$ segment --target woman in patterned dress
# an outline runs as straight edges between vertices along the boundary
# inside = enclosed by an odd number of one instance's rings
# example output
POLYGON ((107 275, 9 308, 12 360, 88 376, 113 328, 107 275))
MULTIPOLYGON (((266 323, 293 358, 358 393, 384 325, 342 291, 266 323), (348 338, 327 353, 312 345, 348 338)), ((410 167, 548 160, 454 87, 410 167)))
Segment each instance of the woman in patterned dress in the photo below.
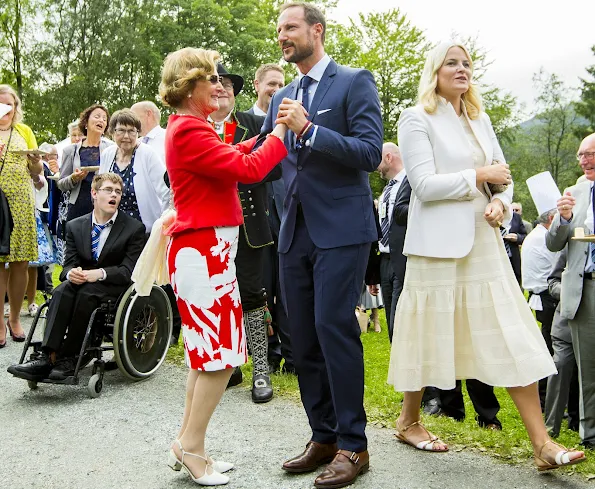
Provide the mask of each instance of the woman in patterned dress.
POLYGON ((119 210, 140 221, 145 225, 147 233, 151 231, 153 224, 169 206, 169 189, 165 183, 164 177, 166 171, 164 162, 150 146, 140 143, 137 138, 141 127, 141 122, 131 110, 125 109, 115 112, 110 119, 109 132, 116 144, 109 147, 102 152, 99 173, 113 172, 120 176, 124 182, 121 202, 119 206, 119 210))
POLYGON ((404 391, 403 408, 397 422, 397 438, 421 450, 445 452, 448 446, 420 423, 420 406, 424 387, 433 386, 446 390, 454 388, 456 379, 477 379, 489 385, 506 387, 520 414, 533 446, 535 463, 539 470, 547 470, 584 461, 584 452, 568 450, 550 440, 543 421, 536 381, 557 372, 533 316, 516 281, 499 232, 499 226, 509 212, 512 194, 512 179, 488 116, 482 111, 478 90, 471 81, 472 61, 465 46, 450 42, 440 44, 429 53, 419 87, 419 104, 404 111, 399 119, 399 141, 404 164, 412 190, 407 232, 403 251, 408 257, 404 287, 397 306, 388 380, 398 391, 404 391), (501 186, 493 194, 489 184, 501 186), (503 183, 509 186, 502 192, 503 183))
POLYGON ((279 124, 257 150, 251 153, 257 138, 233 146, 223 143, 206 118, 219 108, 218 97, 224 91, 216 69, 219 53, 201 49, 185 48, 168 55, 163 66, 160 94, 165 103, 175 108, 177 113, 169 118, 166 136, 166 162, 177 215, 168 232, 172 237, 168 250, 167 260, 171 284, 176 295, 181 318, 186 360, 190 369, 187 384, 185 411, 180 432, 170 451, 169 465, 176 470, 184 468, 196 483, 212 485, 226 484, 230 478, 220 473, 231 469, 231 464, 215 462, 206 455, 204 443, 207 425, 225 389, 234 367, 244 364, 247 359, 242 313, 234 263, 238 242, 238 230, 243 218, 236 182, 253 183, 261 181, 287 154, 283 141, 287 127, 279 124))
POLYGON ((14 341, 24 341, 25 335, 20 320, 20 313, 24 298, 27 281, 28 262, 37 260, 37 237, 35 215, 35 205, 32 182, 39 183, 43 169, 40 157, 31 155, 24 156, 12 152, 38 148, 31 128, 21 123, 22 117, 21 102, 15 91, 9 85, 0 85, 0 103, 10 106, 10 110, 0 120, 0 187, 6 195, 14 224, 10 239, 10 255, 0 257, 0 297, 4 298, 8 289, 10 308, 9 320, 5 323, 4 315, 0 315, 0 348, 6 345, 6 335, 9 330, 14 341))

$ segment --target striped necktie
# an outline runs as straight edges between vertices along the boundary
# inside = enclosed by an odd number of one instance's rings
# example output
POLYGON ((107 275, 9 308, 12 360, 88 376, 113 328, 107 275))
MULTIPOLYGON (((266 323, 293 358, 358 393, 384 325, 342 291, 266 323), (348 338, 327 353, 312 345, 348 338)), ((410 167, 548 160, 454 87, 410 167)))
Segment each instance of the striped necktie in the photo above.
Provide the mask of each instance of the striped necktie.
MULTIPOLYGON (((590 243, 591 265, 591 271, 595 273, 595 243, 591 242, 593 243, 590 243)), ((591 199, 593 214, 594 220, 595 218, 595 184, 593 185, 592 186, 592 192, 591 199)), ((595 229, 593 231, 595 234, 595 229)))
POLYGON ((384 209, 385 209, 383 217, 381 220, 381 230, 382 236, 380 241, 381 245, 386 246, 388 245, 390 224, 389 205, 391 191, 394 186, 398 181, 394 179, 389 181, 385 188, 383 193, 382 204, 384 209))
MULTIPOLYGON (((504 239, 503 240, 503 241, 507 255, 510 257, 512 256, 510 245, 508 241, 504 239)), ((500 227, 500 232, 502 236, 503 237, 508 234, 508 230, 506 228, 502 227, 500 227)))
POLYGON ((92 255, 95 261, 97 261, 99 257, 99 247, 100 235, 104 228, 111 226, 111 222, 102 225, 100 224, 94 223, 91 233, 91 243, 92 255))

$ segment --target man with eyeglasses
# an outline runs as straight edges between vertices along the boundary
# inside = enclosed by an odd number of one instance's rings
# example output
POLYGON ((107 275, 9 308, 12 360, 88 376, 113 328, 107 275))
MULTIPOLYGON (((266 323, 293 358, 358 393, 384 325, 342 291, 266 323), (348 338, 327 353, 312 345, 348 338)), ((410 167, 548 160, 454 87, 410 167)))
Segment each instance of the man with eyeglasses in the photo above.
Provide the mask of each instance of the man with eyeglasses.
POLYGON ((523 207, 521 203, 519 202, 513 202, 511 205, 511 209, 514 213, 518 214, 521 218, 527 235, 534 229, 533 224, 526 220, 522 218, 523 214, 523 207))
POLYGON ((92 212, 67 223, 66 232, 66 250, 64 266, 59 279, 63 281, 54 291, 48 310, 41 354, 36 358, 25 363, 9 366, 8 372, 19 378, 36 381, 47 378, 54 380, 64 380, 73 375, 90 317, 94 309, 107 300, 115 300, 131 285, 131 275, 145 242, 145 228, 141 222, 118 211, 123 185, 122 179, 114 173, 104 173, 95 176, 92 181, 91 194, 94 208, 92 212))
POLYGON ((595 202, 595 133, 588 136, 581 142, 577 157, 586 180, 566 189, 563 196, 557 201, 557 211, 546 237, 547 248, 553 251, 560 251, 567 246, 567 261, 566 268, 562 275, 562 284, 560 306, 560 315, 569 321, 574 352, 578 365, 581 396, 580 401, 580 419, 579 432, 583 445, 589 448, 595 448, 595 357, 593 353, 595 349, 595 251, 594 226, 595 202), (576 236, 587 235, 586 239, 571 239, 576 236))
MULTIPOLYGON (((268 357, 268 317, 267 296, 264 287, 264 259, 265 247, 272 245, 273 241, 268 219, 267 193, 265 183, 280 178, 281 172, 279 167, 269 174, 263 181, 256 184, 238 184, 238 191, 243 210, 244 224, 240 230, 238 248, 235 262, 238 283, 244 315, 244 324, 248 343, 253 362, 252 399, 254 403, 265 403, 272 399, 273 391, 269 374, 268 357)), ((235 110, 235 98, 242 90, 244 81, 241 76, 229 73, 220 62, 217 68, 224 90, 219 96, 219 110, 210 114, 209 119, 224 143, 237 144, 259 134, 265 118, 235 110)), ((241 370, 236 367, 228 386, 237 385, 242 381, 241 370)))

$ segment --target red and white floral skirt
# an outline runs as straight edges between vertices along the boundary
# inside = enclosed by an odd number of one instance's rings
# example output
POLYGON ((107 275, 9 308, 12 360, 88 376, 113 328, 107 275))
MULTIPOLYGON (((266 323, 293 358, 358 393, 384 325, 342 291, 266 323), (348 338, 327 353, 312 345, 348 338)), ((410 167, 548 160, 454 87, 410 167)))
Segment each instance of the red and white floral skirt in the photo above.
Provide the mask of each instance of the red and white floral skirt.
POLYGON ((238 242, 238 227, 217 227, 189 231, 173 236, 168 246, 167 255, 168 270, 171 284, 175 293, 182 322, 182 332, 184 341, 186 362, 189 368, 204 371, 216 371, 241 365, 247 362, 246 340, 242 319, 242 310, 236 274, 235 264, 238 242))

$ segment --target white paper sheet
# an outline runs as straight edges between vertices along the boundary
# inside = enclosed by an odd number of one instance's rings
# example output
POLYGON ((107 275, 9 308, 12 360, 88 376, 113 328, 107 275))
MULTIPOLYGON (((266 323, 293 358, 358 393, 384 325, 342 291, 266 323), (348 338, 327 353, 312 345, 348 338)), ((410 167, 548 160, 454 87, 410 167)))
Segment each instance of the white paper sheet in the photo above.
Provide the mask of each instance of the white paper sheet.
POLYGON ((557 202, 561 197, 561 193, 549 171, 546 171, 533 176, 526 180, 529 191, 536 207, 539 215, 557 207, 557 202))
POLYGON ((1 118, 5 115, 12 110, 12 106, 6 104, 0 103, 0 118, 1 118))

